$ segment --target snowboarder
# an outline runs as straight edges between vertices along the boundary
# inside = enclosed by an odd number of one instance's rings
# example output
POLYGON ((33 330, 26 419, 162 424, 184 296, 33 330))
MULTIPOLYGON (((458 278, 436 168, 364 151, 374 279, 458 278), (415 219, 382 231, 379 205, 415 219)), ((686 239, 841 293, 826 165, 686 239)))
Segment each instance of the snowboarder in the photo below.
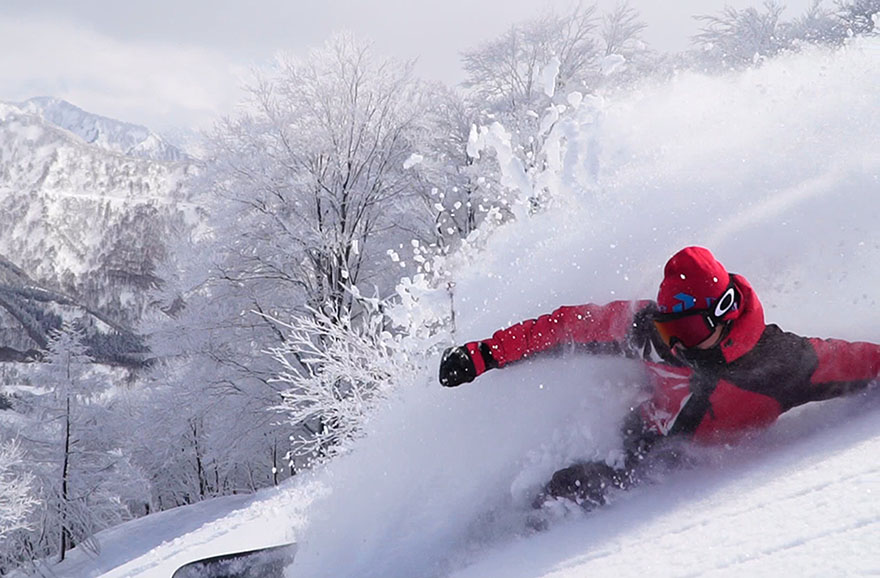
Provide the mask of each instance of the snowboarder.
POLYGON ((611 488, 624 490, 639 482, 656 461, 645 456, 663 456, 662 463, 678 457, 673 440, 728 443, 747 432, 773 423, 783 412, 810 401, 824 400, 860 390, 880 375, 880 345, 831 339, 807 338, 783 331, 775 324, 765 324, 762 305, 745 277, 729 273, 705 247, 687 247, 673 256, 666 265, 656 301, 617 301, 604 305, 563 306, 551 313, 495 332, 492 337, 445 350, 440 364, 439 381, 448 388, 472 381, 484 372, 569 344, 590 353, 620 355, 644 360, 651 394, 650 399, 632 409, 623 426, 625 459, 614 467, 603 462, 578 463, 556 472, 532 505, 540 508, 558 500, 570 500, 588 510, 605 503, 611 488))

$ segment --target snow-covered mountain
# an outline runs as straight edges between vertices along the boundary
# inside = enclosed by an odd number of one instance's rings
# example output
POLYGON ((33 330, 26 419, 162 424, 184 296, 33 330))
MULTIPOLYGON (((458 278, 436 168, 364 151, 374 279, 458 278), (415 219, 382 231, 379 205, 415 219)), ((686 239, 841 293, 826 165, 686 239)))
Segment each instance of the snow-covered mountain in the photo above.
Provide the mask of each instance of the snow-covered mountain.
POLYGON ((183 181, 194 165, 185 160, 157 160, 144 155, 134 156, 115 150, 127 147, 146 152, 149 144, 158 142, 145 129, 91 115, 59 100, 35 99, 21 107, 0 103, 0 252, 39 282, 87 300, 90 306, 106 311, 121 322, 130 323, 139 317, 144 306, 143 291, 159 282, 154 270, 170 242, 187 231, 196 218, 197 207, 191 203, 183 181))
POLYGON ((104 149, 128 156, 143 158, 159 161, 184 161, 188 155, 146 127, 109 118, 87 112, 64 100, 51 97, 35 97, 17 105, 24 113, 37 115, 49 123, 69 131, 89 143, 104 149))
MULTIPOLYGON (((322 468, 257 496, 251 504, 226 499, 189 509, 197 523, 185 527, 168 512, 114 528, 99 536, 104 548, 97 558, 79 550, 53 569, 58 576, 147 577, 165 575, 194 558, 293 539, 300 545, 288 576, 481 576, 573 578, 583 576, 691 576, 868 575, 880 573, 880 468, 875 457, 880 446, 880 390, 797 408, 741 446, 699 450, 695 467, 629 493, 591 516, 560 519, 546 532, 533 534, 524 522, 532 496, 555 470, 578 460, 611 458, 620 448, 619 423, 645 379, 640 364, 621 359, 571 355, 537 359, 486 374, 471 384, 447 390, 436 384, 437 359, 427 360, 425 375, 399 389, 368 422, 366 435, 346 454, 322 468)), ((880 41, 863 40, 836 51, 812 50, 767 61, 760 68, 717 76, 683 72, 667 82, 608 97, 569 95, 566 110, 552 109, 542 170, 525 174, 515 161, 503 165, 502 181, 520 189, 520 218, 493 231, 480 251, 469 254, 455 269, 456 332, 449 342, 484 338, 496 329, 567 304, 654 297, 667 257, 689 243, 709 246, 730 270, 747 276, 763 302, 767 320, 797 334, 880 342, 880 311, 876 289, 880 283, 880 41), (528 199, 540 186, 554 202, 544 213, 528 215, 528 199)), ((505 132, 497 126, 483 133, 504 159, 505 132)))

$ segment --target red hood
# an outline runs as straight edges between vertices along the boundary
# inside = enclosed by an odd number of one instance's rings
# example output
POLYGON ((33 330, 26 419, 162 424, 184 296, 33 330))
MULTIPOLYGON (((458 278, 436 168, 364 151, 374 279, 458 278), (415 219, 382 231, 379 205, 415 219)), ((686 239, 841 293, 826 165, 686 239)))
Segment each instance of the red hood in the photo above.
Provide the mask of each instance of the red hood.
POLYGON ((726 361, 731 362, 741 357, 753 348, 757 343, 765 328, 763 308, 757 296, 748 281, 740 275, 730 274, 735 286, 742 297, 739 316, 732 322, 730 332, 722 344, 722 352, 726 361))

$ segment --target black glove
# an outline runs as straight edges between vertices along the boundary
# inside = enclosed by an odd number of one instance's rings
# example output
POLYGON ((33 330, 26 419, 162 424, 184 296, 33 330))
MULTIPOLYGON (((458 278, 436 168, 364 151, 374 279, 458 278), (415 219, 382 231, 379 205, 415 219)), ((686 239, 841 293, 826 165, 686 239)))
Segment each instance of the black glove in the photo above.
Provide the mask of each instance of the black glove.
POLYGON ((459 346, 457 347, 451 347, 445 350, 441 359, 439 371, 439 380, 442 386, 452 387, 473 381, 477 375, 474 363, 466 346, 459 346))
POLYGON ((498 364, 492 356, 488 346, 484 343, 479 343, 478 347, 482 362, 479 372, 467 346, 452 347, 445 350, 440 362, 439 375, 439 380, 442 385, 448 387, 453 387, 473 381, 478 375, 488 369, 496 368, 498 364))

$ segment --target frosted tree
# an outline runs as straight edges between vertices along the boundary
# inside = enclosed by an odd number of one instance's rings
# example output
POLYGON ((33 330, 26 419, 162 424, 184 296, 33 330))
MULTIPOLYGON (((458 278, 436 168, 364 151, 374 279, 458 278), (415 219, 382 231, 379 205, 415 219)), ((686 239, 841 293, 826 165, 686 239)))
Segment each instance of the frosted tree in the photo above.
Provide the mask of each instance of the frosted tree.
POLYGON ((557 88, 582 89, 590 85, 597 72, 599 49, 595 35, 597 23, 595 6, 579 6, 568 15, 548 14, 537 19, 513 26, 499 38, 487 42, 463 54, 463 63, 467 77, 464 85, 478 101, 483 102, 489 112, 520 115, 547 103, 546 76, 548 69, 558 68, 558 73, 551 78, 557 88))
POLYGON ((701 31, 693 38, 702 60, 709 65, 724 68, 744 67, 759 63, 761 59, 770 58, 791 47, 790 37, 786 27, 779 20, 785 7, 774 0, 766 0, 762 10, 751 7, 741 10, 727 6, 719 15, 703 15, 695 17, 702 23, 701 31))
POLYGON ((564 96, 570 91, 584 91, 595 87, 600 79, 601 48, 597 35, 596 7, 579 5, 568 14, 561 15, 553 13, 513 26, 501 36, 463 53, 463 65, 467 76, 463 85, 468 91, 473 106, 482 112, 483 119, 498 120, 514 135, 523 160, 529 166, 536 162, 535 154, 540 147, 538 135, 541 118, 558 91, 564 96))
MULTIPOLYGON (((634 65, 630 74, 610 78, 607 65, 612 61, 641 58, 648 53, 638 37, 643 27, 636 12, 624 3, 603 19, 598 16, 596 6, 581 4, 565 14, 550 13, 512 27, 501 36, 464 53, 463 65, 467 75, 464 85, 470 104, 478 113, 479 125, 486 126, 498 123, 505 128, 505 139, 509 138, 516 163, 521 164, 526 175, 545 169, 543 146, 559 115, 568 105, 569 97, 576 98, 572 93, 592 93, 630 80, 640 69, 634 65)), ((506 186, 493 192, 492 206, 503 219, 513 213, 512 205, 518 202, 506 186)), ((528 199, 531 211, 538 210, 546 204, 547 190, 537 188, 528 199)), ((475 164, 479 168, 499 162, 487 151, 475 164)), ((472 135, 476 138, 483 127, 476 127, 472 135)), ((490 173, 487 181, 498 181, 490 173)))
POLYGON ((630 58, 646 49, 641 36, 647 25, 642 21, 638 12, 627 2, 619 2, 612 11, 603 15, 601 25, 601 35, 605 56, 616 54, 630 58))
POLYGON ((98 551, 99 545, 91 538, 95 532, 130 518, 129 505, 143 503, 148 497, 144 480, 110 431, 109 424, 113 421, 108 376, 101 374, 86 353, 82 332, 71 325, 66 326, 52 335, 44 360, 32 379, 40 391, 28 400, 29 412, 23 416, 20 440, 28 455, 28 469, 35 479, 40 505, 28 520, 31 530, 16 537, 20 551, 29 552, 35 558, 53 555, 62 561, 70 548, 79 545, 98 551))
MULTIPOLYGON (((216 131, 206 179, 220 203, 228 227, 222 230, 224 258, 219 264, 223 279, 251 293, 254 308, 266 314, 301 304, 342 316, 352 305, 345 288, 363 280, 383 285, 384 261, 378 257, 407 225, 407 217, 418 199, 413 190, 418 183, 404 165, 414 152, 413 144, 426 128, 421 121, 425 110, 422 86, 412 75, 411 65, 376 57, 370 47, 345 34, 337 36, 303 60, 280 58, 277 67, 251 86, 247 111, 223 122, 216 131)), ((384 280, 386 286, 394 279, 395 272, 384 280)))
POLYGON ((91 361, 86 354, 86 348, 82 343, 84 335, 69 326, 55 334, 49 345, 45 374, 54 390, 53 399, 55 406, 50 419, 57 420, 58 426, 55 430, 61 450, 59 468, 54 477, 57 483, 51 485, 48 509, 55 514, 59 544, 57 549, 60 561, 64 559, 66 553, 75 543, 88 537, 91 529, 83 521, 83 515, 72 488, 72 471, 75 467, 74 456, 78 448, 73 447, 78 443, 76 432, 76 407, 81 399, 91 395, 86 379, 85 366, 91 361))
POLYGON ((25 538, 33 528, 33 517, 40 505, 37 496, 37 490, 18 442, 11 439, 0 444, 0 575, 4 575, 30 557, 29 543, 25 538))
POLYGON ((271 380, 278 368, 264 351, 286 343, 285 328, 276 321, 314 315, 360 323, 349 288, 362 283, 388 293, 404 269, 385 254, 390 248, 431 234, 423 193, 433 175, 420 175, 413 167, 414 154, 431 137, 425 119, 427 90, 412 74, 412 65, 378 57, 369 45, 342 34, 300 60, 281 56, 273 67, 254 78, 241 112, 220 122, 208 139, 205 167, 191 186, 207 195, 213 230, 189 249, 182 247, 171 282, 158 298, 167 317, 149 328, 151 346, 157 358, 149 384, 154 401, 138 415, 145 428, 153 423, 167 445, 158 449, 140 448, 137 453, 158 466, 172 463, 173 474, 154 478, 155 499, 160 507, 271 485, 291 473, 284 459, 290 427, 278 427, 279 415, 267 409, 281 405, 285 385, 271 380))
POLYGON ((822 0, 814 0, 806 12, 792 21, 789 26, 789 35, 795 42, 804 42, 810 44, 839 44, 846 36, 845 31, 832 11, 823 7, 822 0))
POLYGON ((280 403, 280 393, 253 372, 226 373, 223 369, 235 364, 228 359, 212 365, 207 353, 189 352, 187 356, 164 361, 153 372, 142 403, 138 403, 132 421, 137 425, 139 434, 132 444, 138 462, 149 475, 153 507, 161 510, 221 495, 255 491, 260 488, 275 485, 292 473, 286 468, 287 430, 278 427, 279 418, 267 409, 280 403))
POLYGON ((839 22, 844 34, 857 36, 875 33, 880 25, 880 0, 837 0, 835 14, 839 22))
POLYGON ((235 287, 214 278, 203 257, 214 249, 211 243, 181 244, 174 256, 162 267, 161 274, 166 283, 154 296, 161 313, 143 323, 155 360, 141 390, 132 394, 132 420, 140 434, 131 438, 131 447, 151 480, 153 508, 164 509, 223 494, 256 490, 279 482, 290 473, 284 471, 287 435, 277 427, 277 416, 266 409, 280 403, 279 388, 269 382, 275 368, 262 351, 279 335, 255 311, 255 305, 235 287))
POLYGON ((291 424, 302 432, 291 436, 291 459, 322 460, 330 458, 346 448, 346 443, 360 435, 365 421, 380 400, 398 384, 407 382, 414 374, 416 366, 406 354, 400 343, 384 326, 387 322, 378 299, 363 300, 365 313, 357 324, 350 318, 335 319, 320 311, 311 316, 301 316, 284 325, 288 335, 284 345, 270 350, 270 354, 281 365, 277 380, 288 388, 282 392, 283 402, 279 408, 286 413, 291 424))
POLYGON ((627 1, 620 1, 610 12, 604 13, 601 20, 600 39, 606 61, 602 72, 608 72, 615 57, 623 60, 623 66, 603 79, 603 83, 615 86, 626 85, 647 74, 657 73, 658 59, 649 49, 641 34, 648 27, 636 9, 627 1))
POLYGON ((37 505, 32 477, 26 470, 22 452, 19 444, 12 439, 0 444, 0 550, 4 547, 8 536, 17 530, 28 529, 28 517, 37 505))
POLYGON ((700 59, 705 64, 727 68, 749 66, 776 55, 785 50, 795 50, 803 43, 840 45, 850 37, 871 34, 876 28, 880 12, 880 0, 838 0, 830 7, 826 7, 823 0, 814 0, 805 13, 789 22, 781 21, 783 6, 774 1, 765 2, 762 10, 751 8, 739 10, 728 7, 719 15, 697 17, 706 24, 694 40, 700 50, 700 59))
POLYGON ((460 239, 474 231, 491 205, 490 200, 494 192, 490 190, 494 168, 490 165, 478 166, 477 161, 467 150, 471 127, 480 120, 459 93, 442 85, 433 85, 431 91, 430 100, 424 112, 424 121, 432 128, 417 143, 417 152, 407 164, 420 181, 419 188, 427 221, 418 231, 413 231, 413 237, 447 252, 460 239))

